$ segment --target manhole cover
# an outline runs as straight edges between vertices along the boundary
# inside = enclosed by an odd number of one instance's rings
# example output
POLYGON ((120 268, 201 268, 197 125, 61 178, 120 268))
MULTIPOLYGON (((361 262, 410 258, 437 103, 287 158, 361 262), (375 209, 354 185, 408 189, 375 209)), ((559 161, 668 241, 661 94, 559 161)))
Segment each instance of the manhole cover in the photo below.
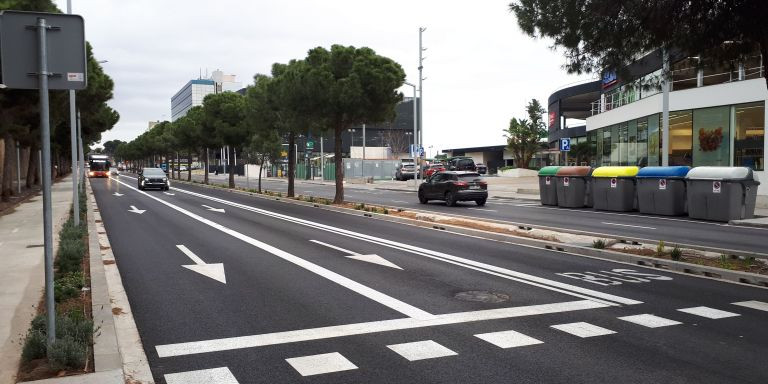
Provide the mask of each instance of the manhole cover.
POLYGON ((506 294, 502 293, 485 291, 467 291, 463 292, 460 292, 454 295, 455 298, 460 300, 477 302, 494 303, 499 303, 511 300, 510 299, 510 296, 506 294))

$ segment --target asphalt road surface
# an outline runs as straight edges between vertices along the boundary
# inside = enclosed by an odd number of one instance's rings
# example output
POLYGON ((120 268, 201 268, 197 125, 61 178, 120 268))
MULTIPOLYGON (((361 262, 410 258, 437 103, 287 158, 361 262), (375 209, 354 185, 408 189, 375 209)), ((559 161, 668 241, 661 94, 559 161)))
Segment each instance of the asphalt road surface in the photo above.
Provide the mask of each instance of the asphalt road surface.
MULTIPOLYGON (((441 201, 434 201, 427 204, 419 204, 415 192, 357 188, 353 186, 345 188, 345 200, 350 201, 428 211, 444 214, 495 220, 514 223, 565 229, 617 237, 627 237, 654 241, 663 240, 668 244, 682 244, 761 253, 768 253, 768 248, 764 240, 768 233, 768 229, 731 225, 724 223, 689 219, 685 217, 671 217, 647 215, 636 213, 596 211, 590 208, 578 209, 567 209, 540 205, 538 201, 532 200, 489 199, 485 206, 479 207, 473 202, 459 202, 456 207, 448 207, 441 201)), ((320 197, 333 198, 335 191, 334 186, 330 185, 301 183, 296 185, 295 193, 320 197)), ((262 186, 268 190, 286 192, 287 182, 268 180, 262 186)), ((246 187, 246 183, 239 179, 238 186, 246 187)), ((251 188, 255 188, 256 183, 252 180, 249 184, 251 188)))
POLYGON ((158 383, 742 383, 768 383, 765 355, 768 346, 768 290, 476 238, 187 185, 166 191, 137 191, 136 180, 125 175, 114 179, 90 179, 154 377, 158 383))

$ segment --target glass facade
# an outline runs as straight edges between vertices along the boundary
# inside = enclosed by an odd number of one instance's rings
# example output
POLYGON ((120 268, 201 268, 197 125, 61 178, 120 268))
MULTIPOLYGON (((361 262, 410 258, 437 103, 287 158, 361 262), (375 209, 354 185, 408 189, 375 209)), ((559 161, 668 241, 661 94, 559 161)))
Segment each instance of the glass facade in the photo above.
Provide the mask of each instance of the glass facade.
MULTIPOLYGON (((670 112, 670 128, 669 165, 708 166, 746 166, 758 171, 764 170, 765 114, 764 102, 670 112)), ((590 144, 590 163, 594 166, 613 165, 648 166, 661 165, 661 150, 662 144, 661 125, 661 114, 655 114, 639 119, 633 120, 587 132, 587 139, 590 144)))

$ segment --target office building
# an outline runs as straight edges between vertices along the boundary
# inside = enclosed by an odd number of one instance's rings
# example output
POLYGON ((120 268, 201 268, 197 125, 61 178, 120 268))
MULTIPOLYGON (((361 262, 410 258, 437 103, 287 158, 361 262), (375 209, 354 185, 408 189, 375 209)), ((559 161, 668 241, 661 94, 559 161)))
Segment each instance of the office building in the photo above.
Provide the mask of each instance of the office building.
POLYGON ((235 75, 226 75, 221 71, 217 70, 212 73, 210 78, 191 80, 176 93, 171 99, 171 121, 174 121, 186 114, 192 107, 202 105, 204 98, 209 94, 225 92, 231 91, 235 92, 242 88, 242 83, 236 81, 235 75))

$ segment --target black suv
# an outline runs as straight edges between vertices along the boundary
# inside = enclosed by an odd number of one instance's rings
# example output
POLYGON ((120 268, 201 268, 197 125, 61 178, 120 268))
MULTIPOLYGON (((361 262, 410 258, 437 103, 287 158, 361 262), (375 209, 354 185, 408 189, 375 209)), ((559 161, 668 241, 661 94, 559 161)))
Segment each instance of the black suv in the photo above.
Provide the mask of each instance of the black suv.
POLYGON ((452 171, 467 171, 476 172, 476 167, 473 159, 469 157, 456 157, 448 160, 446 166, 447 170, 452 171))
POLYGON ((170 184, 167 177, 166 173, 160 168, 143 168, 138 177, 138 189, 143 190, 147 188, 158 188, 162 190, 169 190, 170 184))
POLYGON ((488 195, 486 182, 483 181, 478 173, 472 172, 445 171, 434 174, 419 186, 418 196, 420 203, 425 204, 430 200, 444 200, 447 206, 453 206, 459 201, 475 201, 478 206, 485 205, 488 195))

